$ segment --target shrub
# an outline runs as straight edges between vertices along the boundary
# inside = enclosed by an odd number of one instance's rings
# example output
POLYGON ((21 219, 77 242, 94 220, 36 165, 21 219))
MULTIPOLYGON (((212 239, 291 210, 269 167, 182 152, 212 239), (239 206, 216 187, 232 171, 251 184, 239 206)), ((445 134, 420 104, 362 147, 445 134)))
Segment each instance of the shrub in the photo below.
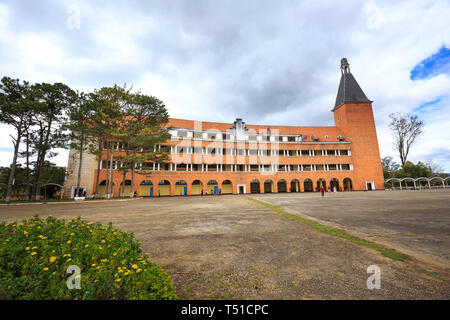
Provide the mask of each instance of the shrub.
POLYGON ((169 276, 157 265, 149 261, 147 254, 143 255, 140 246, 141 242, 134 240, 134 234, 114 229, 111 223, 106 227, 99 223, 93 223, 78 218, 67 222, 50 216, 46 220, 37 217, 17 223, 0 223, 0 296, 9 299, 176 299, 175 289, 169 276), (69 289, 66 282, 71 275, 66 272, 70 265, 79 266, 81 273, 81 289, 69 289))

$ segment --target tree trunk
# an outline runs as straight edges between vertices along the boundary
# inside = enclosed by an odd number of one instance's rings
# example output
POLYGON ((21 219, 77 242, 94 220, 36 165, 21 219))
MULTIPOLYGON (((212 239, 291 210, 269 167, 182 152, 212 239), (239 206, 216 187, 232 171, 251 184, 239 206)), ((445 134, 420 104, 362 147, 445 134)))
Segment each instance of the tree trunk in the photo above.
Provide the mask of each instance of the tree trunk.
MULTIPOLYGON (((34 199, 36 201, 40 201, 40 184, 41 176, 45 161, 45 156, 47 151, 46 147, 45 149, 39 151, 40 155, 38 158, 39 158, 39 163, 37 160, 36 165, 37 167, 38 165, 38 170, 36 170, 35 183, 35 187, 34 185, 35 190, 34 199)), ((48 144, 50 135, 52 127, 52 119, 49 119, 49 120, 48 124, 46 128, 47 130, 44 141, 44 144, 47 148, 48 144)))
POLYGON ((108 141, 107 145, 106 154, 106 172, 105 177, 106 183, 105 196, 108 200, 109 196, 109 184, 110 186, 109 173, 110 167, 112 164, 110 160, 110 144, 108 141))
POLYGON ((29 153, 29 134, 27 129, 26 138, 26 172, 27 192, 27 201, 30 201, 31 199, 31 193, 30 178, 29 159, 30 154, 29 153))
POLYGON ((7 187, 7 191, 5 199, 5 203, 10 203, 11 199, 12 190, 15 172, 18 154, 20 144, 21 136, 19 133, 15 141, 14 150, 13 163, 12 161, 11 167, 10 174, 7 187))
POLYGON ((82 165, 83 155, 84 139, 84 135, 82 132, 80 144, 80 148, 79 153, 80 153, 79 158, 79 164, 78 169, 77 182, 76 191, 78 196, 83 196, 81 195, 80 194, 80 189, 79 191, 80 186, 81 174, 82 165))
POLYGON ((38 162, 37 165, 35 180, 35 189, 34 200, 36 201, 40 201, 40 191, 41 177, 44 165, 45 159, 46 150, 42 150, 41 152, 39 164, 38 162))
POLYGON ((134 189, 135 173, 135 164, 133 161, 131 171, 131 183, 130 194, 130 198, 133 198, 134 196, 134 189))
POLYGON ((125 196, 124 192, 125 188, 126 175, 126 171, 124 169, 123 174, 123 178, 121 188, 121 197, 124 198, 125 196))
POLYGON ((114 185, 113 178, 113 161, 114 151, 113 146, 115 145, 111 143, 110 158, 110 162, 108 178, 109 182, 109 191, 108 193, 110 198, 113 198, 114 195, 113 194, 114 185))
POLYGON ((40 161, 41 153, 42 152, 38 150, 37 155, 37 157, 34 168, 34 174, 32 186, 31 195, 31 201, 35 201, 36 199, 36 186, 38 177, 38 169, 40 161))
POLYGON ((97 165, 97 170, 95 186, 95 192, 94 190, 95 198, 99 197, 98 196, 99 178, 100 172, 100 168, 102 160, 103 144, 103 143, 100 139, 99 146, 99 153, 100 153, 97 165))

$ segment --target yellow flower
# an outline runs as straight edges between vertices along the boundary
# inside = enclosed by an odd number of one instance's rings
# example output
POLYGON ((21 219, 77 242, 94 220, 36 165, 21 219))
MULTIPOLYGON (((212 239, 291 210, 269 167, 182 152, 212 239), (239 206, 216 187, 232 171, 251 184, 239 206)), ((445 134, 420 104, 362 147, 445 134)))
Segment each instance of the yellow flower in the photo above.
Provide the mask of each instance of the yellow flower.
POLYGON ((38 253, 35 252, 31 252, 31 255, 36 255, 38 253))
POLYGON ((31 249, 28 247, 25 248, 27 251, 31 249))
POLYGON ((24 234, 27 235, 29 233, 26 231, 24 231, 24 234))
POLYGON ((135 264, 133 264, 132 267, 133 269, 137 269, 139 267, 135 264))
POLYGON ((94 264, 90 265, 94 267, 95 266, 96 266, 95 262, 94 264))
POLYGON ((116 256, 117 254, 118 253, 114 253, 113 256, 116 256))
POLYGON ((57 258, 53 256, 52 257, 51 256, 49 260, 51 264, 52 263, 56 260, 56 259, 57 258))
POLYGON ((105 240, 101 240, 102 244, 103 243, 107 242, 105 240))
POLYGON ((128 272, 124 273, 125 276, 129 274, 130 272, 131 271, 126 271, 128 272))
POLYGON ((68 239, 67 244, 70 244, 71 242, 71 240, 69 240, 68 239))
POLYGON ((117 280, 116 278, 116 282, 120 282, 121 280, 119 277, 117 280))
POLYGON ((83 247, 87 248, 89 245, 90 244, 87 244, 83 247))
POLYGON ((70 257, 67 261, 68 262, 72 260, 70 257))
POLYGON ((107 262, 109 260, 105 259, 102 259, 101 262, 107 262))
POLYGON ((138 273, 142 271, 142 269, 137 269, 136 272, 138 273))
POLYGON ((46 271, 50 270, 46 267, 42 269, 45 271, 46 271))
POLYGON ((35 246, 31 248, 32 250, 37 248, 37 246, 35 246))
POLYGON ((69 234, 72 236, 76 234, 74 233, 69 234))

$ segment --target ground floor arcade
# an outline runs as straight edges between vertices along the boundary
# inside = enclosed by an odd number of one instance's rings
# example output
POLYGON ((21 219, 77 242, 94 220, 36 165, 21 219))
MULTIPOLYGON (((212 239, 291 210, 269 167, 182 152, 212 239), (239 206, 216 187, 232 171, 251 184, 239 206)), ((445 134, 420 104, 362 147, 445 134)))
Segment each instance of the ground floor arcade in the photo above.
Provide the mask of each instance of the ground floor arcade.
MULTIPOLYGON (((248 173, 192 173, 164 174, 154 173, 147 175, 135 174, 134 188, 136 196, 146 196, 150 197, 165 196, 228 194, 269 193, 298 192, 318 192, 322 185, 328 191, 350 191, 355 190, 353 176, 348 174, 305 174, 283 173, 270 174, 248 173)), ((131 176, 126 175, 123 187, 123 174, 114 173, 113 178, 112 193, 114 197, 129 196, 131 191, 131 176)), ((101 198, 107 194, 107 175, 103 169, 100 174, 98 194, 101 198)), ((95 178, 93 184, 92 190, 95 190, 95 178)))

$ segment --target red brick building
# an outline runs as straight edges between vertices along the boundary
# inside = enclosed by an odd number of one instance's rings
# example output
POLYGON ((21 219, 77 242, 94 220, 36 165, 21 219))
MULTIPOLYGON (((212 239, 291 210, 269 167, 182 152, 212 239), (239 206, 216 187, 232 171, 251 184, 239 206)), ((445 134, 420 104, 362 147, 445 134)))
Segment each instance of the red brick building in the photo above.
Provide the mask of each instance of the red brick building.
MULTIPOLYGON (((335 189, 339 191, 384 189, 384 181, 371 102, 366 96, 351 73, 347 59, 341 59, 341 78, 335 104, 333 110, 335 126, 325 127, 276 126, 268 125, 250 125, 237 118, 233 123, 205 122, 170 118, 172 139, 156 148, 170 148, 170 161, 164 164, 152 163, 142 163, 135 178, 135 189, 138 196, 195 195, 216 193, 227 194, 280 192, 314 192, 322 185, 331 191, 335 189)), ((97 159, 93 155, 83 162, 82 185, 88 195, 92 194, 95 186, 97 159)), ((66 182, 66 196, 73 195, 76 178, 76 158, 69 156, 69 176, 66 182)), ((118 197, 123 177, 121 171, 113 170, 114 196, 118 197)), ((101 169, 99 195, 105 195, 106 170, 101 169)), ((125 196, 129 195, 131 180, 128 176, 125 188, 125 196)), ((102 167, 106 168, 106 153, 102 159, 102 167)), ((114 167, 119 168, 121 164, 115 161, 114 167)), ((117 153, 122 152, 117 145, 117 153)))

